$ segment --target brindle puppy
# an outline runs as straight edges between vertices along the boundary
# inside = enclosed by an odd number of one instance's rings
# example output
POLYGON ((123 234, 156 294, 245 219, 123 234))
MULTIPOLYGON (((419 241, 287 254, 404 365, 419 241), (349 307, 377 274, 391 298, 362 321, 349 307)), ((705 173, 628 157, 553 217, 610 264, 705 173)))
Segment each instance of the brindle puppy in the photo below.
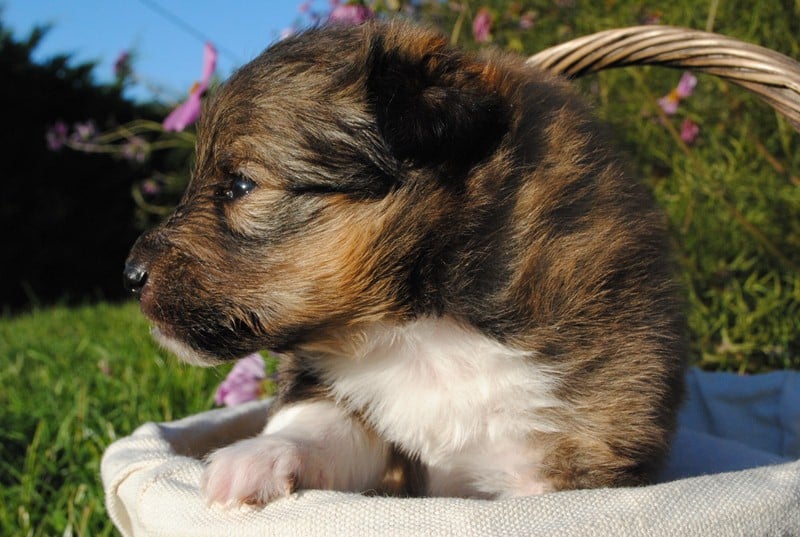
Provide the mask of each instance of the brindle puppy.
POLYGON ((665 225, 646 190, 630 178, 579 98, 565 81, 527 66, 521 58, 495 53, 478 57, 450 48, 441 36, 402 24, 369 24, 358 27, 326 27, 280 42, 236 73, 210 101, 199 128, 196 169, 184 198, 170 219, 138 239, 124 271, 159 342, 187 361, 204 364, 234 359, 264 348, 283 354, 280 392, 264 434, 212 453, 204 481, 210 501, 263 503, 302 487, 357 491, 380 490, 399 456, 418 463, 423 481, 392 471, 390 477, 432 495, 502 498, 564 489, 644 484, 652 477, 667 450, 680 395, 685 356, 681 309, 673 282, 665 225))

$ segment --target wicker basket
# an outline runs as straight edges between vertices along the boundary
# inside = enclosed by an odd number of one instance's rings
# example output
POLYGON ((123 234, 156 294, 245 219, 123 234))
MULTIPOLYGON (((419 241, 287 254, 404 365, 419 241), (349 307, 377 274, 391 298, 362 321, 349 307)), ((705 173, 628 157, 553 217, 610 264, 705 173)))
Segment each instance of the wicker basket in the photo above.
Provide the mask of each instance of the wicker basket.
POLYGON ((669 26, 637 26, 606 31, 579 38, 545 50, 531 57, 529 63, 569 77, 576 77, 606 69, 634 65, 660 65, 703 72, 719 76, 754 92, 784 116, 800 132, 800 63, 780 53, 718 34, 669 26))

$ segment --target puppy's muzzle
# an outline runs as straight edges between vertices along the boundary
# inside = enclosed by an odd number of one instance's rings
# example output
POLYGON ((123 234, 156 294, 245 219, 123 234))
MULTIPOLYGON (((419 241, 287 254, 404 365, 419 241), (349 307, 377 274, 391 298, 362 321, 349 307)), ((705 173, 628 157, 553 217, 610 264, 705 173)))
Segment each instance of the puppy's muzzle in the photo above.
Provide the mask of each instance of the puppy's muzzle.
POLYGON ((167 244, 163 237, 164 233, 161 228, 157 228, 141 235, 132 248, 123 268, 123 284, 126 290, 136 297, 141 299, 146 285, 151 279, 152 265, 158 257, 164 253, 167 244))

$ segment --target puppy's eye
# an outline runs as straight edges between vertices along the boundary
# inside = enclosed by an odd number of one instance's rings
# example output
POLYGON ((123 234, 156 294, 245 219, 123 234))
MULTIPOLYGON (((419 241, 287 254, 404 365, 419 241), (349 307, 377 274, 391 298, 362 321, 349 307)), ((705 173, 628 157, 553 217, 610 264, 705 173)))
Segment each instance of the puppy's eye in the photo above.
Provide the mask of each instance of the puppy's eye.
POLYGON ((255 182, 243 176, 236 176, 233 177, 229 186, 221 191, 221 196, 227 199, 232 200, 240 198, 250 193, 256 186, 255 182))

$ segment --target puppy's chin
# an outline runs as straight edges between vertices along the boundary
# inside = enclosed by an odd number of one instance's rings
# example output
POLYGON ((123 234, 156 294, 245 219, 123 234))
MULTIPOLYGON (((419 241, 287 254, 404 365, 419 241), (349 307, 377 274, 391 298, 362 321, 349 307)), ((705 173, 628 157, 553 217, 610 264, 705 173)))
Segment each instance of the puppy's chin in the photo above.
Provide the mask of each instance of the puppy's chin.
POLYGON ((161 346, 175 355, 181 360, 192 365, 204 367, 208 367, 218 365, 226 361, 194 349, 185 343, 167 334, 157 326, 151 327, 151 335, 161 346))

